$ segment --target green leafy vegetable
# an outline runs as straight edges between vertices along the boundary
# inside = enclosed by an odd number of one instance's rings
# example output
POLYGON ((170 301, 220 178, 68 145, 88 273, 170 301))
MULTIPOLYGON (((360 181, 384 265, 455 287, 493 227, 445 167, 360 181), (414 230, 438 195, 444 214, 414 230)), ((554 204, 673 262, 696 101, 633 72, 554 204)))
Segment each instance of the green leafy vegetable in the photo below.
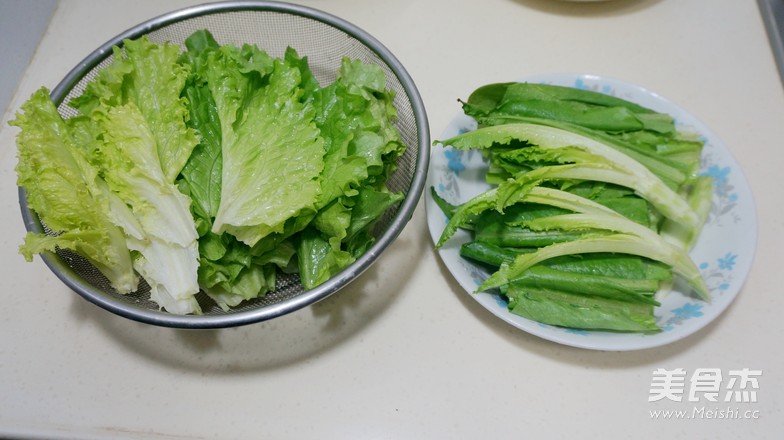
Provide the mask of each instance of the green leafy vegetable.
POLYGON ((471 231, 473 239, 461 247, 461 255, 487 267, 491 274, 476 291, 496 289, 509 300, 509 311, 540 322, 567 327, 615 331, 646 332, 658 330, 653 313, 656 291, 672 282, 673 275, 687 282, 697 296, 709 301, 710 295, 699 271, 687 254, 701 230, 711 203, 711 180, 697 175, 702 143, 695 137, 677 130, 671 117, 618 98, 590 91, 557 86, 521 83, 499 83, 479 87, 463 105, 464 111, 478 121, 479 129, 437 142, 455 149, 480 149, 488 161, 487 181, 494 187, 456 206, 435 195, 435 199, 449 220, 436 246, 443 246, 460 227, 471 231))
POLYGON ((320 86, 306 59, 289 47, 282 58, 274 58, 255 45, 220 45, 210 33, 201 29, 185 40, 185 50, 171 43, 156 44, 143 37, 114 48, 112 61, 70 104, 80 115, 63 121, 43 89, 32 97, 14 123, 19 126, 19 184, 28 191, 29 205, 57 236, 29 234, 20 251, 30 260, 33 254, 63 246, 87 257, 123 294, 137 289, 139 274, 151 285, 151 299, 171 313, 201 313, 195 294, 201 289, 225 310, 275 289, 277 272, 299 273, 304 287, 310 289, 328 280, 363 254, 375 240, 372 230, 379 218, 403 197, 386 189, 386 181, 405 147, 395 126, 394 94, 386 90, 385 76, 379 67, 344 58, 335 83, 320 86))
POLYGON ((319 178, 320 190, 315 203, 316 214, 312 221, 296 239, 298 248, 298 261, 302 283, 307 289, 318 285, 358 258, 372 245, 374 239, 370 231, 376 222, 387 209, 402 199, 402 194, 389 192, 385 186, 386 179, 394 170, 397 159, 405 150, 399 134, 392 124, 396 117, 396 110, 392 103, 394 95, 384 89, 385 80, 380 68, 346 59, 342 63, 336 81, 328 87, 316 90, 304 99, 316 110, 315 122, 325 141, 324 167, 319 178))
POLYGON ((201 309, 194 296, 199 290, 197 275, 198 261, 197 233, 190 210, 191 200, 179 191, 174 182, 198 142, 196 132, 185 125, 188 114, 187 101, 180 97, 190 70, 178 62, 179 48, 175 45, 154 43, 144 38, 125 41, 122 49, 114 48, 114 62, 99 74, 71 104, 92 121, 95 128, 93 161, 112 192, 129 208, 133 215, 120 217, 117 222, 124 229, 128 246, 134 253, 134 268, 147 282, 151 289, 151 299, 171 313, 200 313, 201 309))
POLYGON ((179 47, 172 44, 158 44, 150 42, 145 36, 137 40, 126 40, 123 45, 123 49, 114 48, 114 62, 106 69, 99 72, 97 80, 89 84, 82 95, 70 103, 75 107, 87 115, 103 106, 110 108, 130 102, 137 106, 155 139, 157 156, 166 181, 174 182, 198 141, 195 132, 186 128, 185 123, 188 113, 185 100, 179 97, 189 72, 187 67, 178 63, 179 47))
POLYGON ((194 313, 201 309, 193 296, 199 291, 197 280, 198 255, 196 229, 189 211, 190 201, 173 183, 168 182, 157 159, 154 136, 146 124, 140 111, 133 103, 109 109, 99 120, 105 131, 103 141, 100 147, 102 161, 100 165, 109 187, 132 211, 141 228, 141 234, 127 236, 129 247, 141 254, 135 258, 134 267, 147 281, 151 288, 152 299, 173 313, 194 313))
POLYGON ((478 115, 497 114, 538 118, 574 123, 583 126, 608 132, 623 132, 643 130, 672 134, 675 130, 672 118, 623 99, 608 95, 570 87, 552 85, 511 82, 492 84, 481 87, 472 93, 463 107, 467 114, 478 115))
POLYGON ((504 160, 523 163, 536 162, 545 162, 575 165, 541 167, 526 173, 520 173, 516 177, 529 181, 552 179, 596 180, 620 185, 635 190, 637 194, 649 201, 663 214, 688 228, 693 229, 699 227, 699 218, 686 201, 667 186, 649 170, 630 157, 597 140, 561 129, 536 124, 522 123, 516 123, 487 127, 466 133, 451 139, 444 140, 443 144, 459 149, 481 149, 502 146, 507 146, 515 140, 521 140, 537 148, 525 147, 514 150, 497 153, 504 160))
POLYGON ((102 272, 119 293, 128 293, 136 289, 139 281, 133 269, 131 257, 123 232, 111 219, 112 204, 116 203, 113 195, 98 174, 98 170, 88 162, 86 152, 79 148, 75 125, 61 118, 49 97, 48 90, 42 87, 22 106, 22 110, 10 124, 19 127, 21 131, 17 139, 18 150, 17 183, 26 190, 27 204, 56 235, 28 233, 20 251, 29 262, 35 254, 60 248, 72 250, 86 258, 102 272))
MULTIPOLYGON (((282 233, 286 220, 314 207, 319 187, 317 179, 323 166, 323 141, 313 121, 313 111, 298 101, 301 95, 299 70, 288 65, 283 61, 275 60, 267 85, 237 98, 242 105, 234 110, 240 117, 223 130, 223 166, 221 200, 212 230, 216 234, 228 232, 251 247, 270 233, 282 233), (293 144, 297 148, 285 148, 293 144)), ((223 92, 233 95, 236 91, 221 87, 212 91, 215 98, 223 92)), ((228 109, 221 111, 223 99, 216 99, 220 113, 229 113, 228 109)))

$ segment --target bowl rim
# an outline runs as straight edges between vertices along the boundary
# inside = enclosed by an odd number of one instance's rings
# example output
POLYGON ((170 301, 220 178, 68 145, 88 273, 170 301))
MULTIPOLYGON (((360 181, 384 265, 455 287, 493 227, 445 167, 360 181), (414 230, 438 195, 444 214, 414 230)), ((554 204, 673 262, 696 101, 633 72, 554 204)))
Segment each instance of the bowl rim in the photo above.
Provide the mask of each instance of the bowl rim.
MULTIPOLYGON (((53 252, 42 252, 40 256, 49 269, 65 284, 86 300, 113 313, 132 320, 164 327, 192 329, 205 329, 235 327, 264 321, 293 312, 322 300, 344 287, 369 268, 386 248, 394 241, 411 218, 419 201, 425 184, 430 154, 429 126, 423 101, 411 77, 398 59, 381 42, 359 27, 341 18, 314 8, 277 1, 226 1, 201 4, 183 8, 157 16, 121 32, 90 53, 65 76, 49 94, 57 107, 83 76, 111 54, 113 46, 121 46, 124 39, 133 39, 181 20, 218 13, 245 11, 268 11, 292 14, 316 20, 339 29, 368 46, 391 70, 398 79, 410 100, 418 134, 418 147, 415 172, 410 187, 389 225, 368 250, 349 266, 322 284, 301 294, 278 303, 254 309, 215 315, 177 315, 159 310, 144 309, 115 300, 87 282, 61 258, 53 252)), ((44 233, 38 215, 27 206, 25 189, 18 187, 18 196, 26 231, 44 233)))

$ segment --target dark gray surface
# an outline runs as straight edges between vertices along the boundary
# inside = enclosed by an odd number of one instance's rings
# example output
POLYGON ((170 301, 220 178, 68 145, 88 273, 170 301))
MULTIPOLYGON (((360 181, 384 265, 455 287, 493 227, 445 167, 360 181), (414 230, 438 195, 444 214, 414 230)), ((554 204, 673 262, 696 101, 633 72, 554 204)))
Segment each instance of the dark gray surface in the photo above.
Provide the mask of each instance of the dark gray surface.
POLYGON ((784 85, 784 0, 758 0, 761 15, 763 19, 770 40, 771 48, 783 83, 784 85))
POLYGON ((0 46, 0 58, 2 67, 0 71, 0 110, 6 110, 29 63, 41 38, 47 27, 53 12, 57 4, 57 0, 0 0, 0 33, 3 37, 3 42, 0 46))

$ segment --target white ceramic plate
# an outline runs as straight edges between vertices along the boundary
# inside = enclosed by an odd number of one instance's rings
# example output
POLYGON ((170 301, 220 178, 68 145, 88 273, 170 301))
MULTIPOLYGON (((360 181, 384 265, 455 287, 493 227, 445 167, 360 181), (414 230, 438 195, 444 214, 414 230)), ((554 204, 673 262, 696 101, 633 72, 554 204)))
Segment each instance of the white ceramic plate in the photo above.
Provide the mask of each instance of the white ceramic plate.
MULTIPOLYGON (((662 331, 655 334, 631 334, 567 329, 538 323, 510 313, 504 300, 500 295, 488 293, 472 293, 489 274, 459 255, 460 246, 471 238, 466 231, 460 231, 438 251, 448 269, 464 290, 488 310, 503 320, 524 331, 561 344, 590 349, 614 351, 633 350, 660 346, 689 336, 719 316, 738 294, 751 266, 756 244, 757 230, 756 212, 751 192, 742 171, 724 144, 703 124, 693 116, 673 103, 656 94, 638 86, 610 78, 580 74, 555 74, 524 78, 527 82, 548 83, 593 90, 627 99, 654 110, 672 115, 679 127, 690 128, 703 136, 706 143, 703 154, 701 172, 715 178, 712 210, 698 241, 690 254, 700 269, 712 293, 712 301, 707 303, 678 291, 674 291, 660 300, 663 304, 654 311, 662 331)), ((448 221, 435 203, 430 193, 431 186, 450 203, 462 203, 491 187, 483 180, 487 165, 477 151, 459 151, 439 146, 433 147, 426 194, 426 205, 429 229, 435 244, 448 221)), ((474 120, 459 112, 438 139, 445 139, 476 128, 474 120)))

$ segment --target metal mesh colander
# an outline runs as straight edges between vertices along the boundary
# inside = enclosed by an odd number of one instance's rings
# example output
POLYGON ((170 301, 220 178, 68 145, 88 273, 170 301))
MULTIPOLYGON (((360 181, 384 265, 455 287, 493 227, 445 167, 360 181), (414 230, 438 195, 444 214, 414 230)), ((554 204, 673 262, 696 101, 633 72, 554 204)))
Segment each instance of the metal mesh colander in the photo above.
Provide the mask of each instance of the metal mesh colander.
MULTIPOLYGON (((423 189, 429 155, 429 132, 424 106, 413 82, 403 67, 391 52, 366 32, 341 19, 318 10, 286 3, 242 1, 205 4, 180 10, 157 17, 123 32, 94 51, 66 76, 52 92, 51 96, 62 116, 68 118, 77 114, 67 103, 71 98, 80 95, 99 70, 111 63, 113 46, 122 46, 122 41, 147 35, 154 42, 171 42, 183 46, 186 38, 196 30, 208 29, 220 44, 255 44, 275 57, 282 57, 286 48, 290 46, 302 56, 306 56, 313 73, 322 85, 334 81, 343 56, 380 66, 386 75, 387 87, 396 93, 394 104, 398 111, 397 127, 408 150, 398 160, 398 169, 386 183, 391 190, 405 193, 404 200, 386 212, 375 227, 376 242, 364 255, 336 276, 312 290, 304 290, 297 275, 279 274, 276 289, 259 299, 245 302, 226 313, 201 292, 197 297, 203 310, 203 315, 189 316, 174 315, 159 310, 157 305, 149 299, 149 288, 143 280, 138 291, 127 295, 116 294, 99 271, 83 258, 67 250, 58 250, 55 255, 42 255, 43 260, 62 281, 83 297, 103 308, 130 319, 162 326, 186 328, 213 328, 237 326, 274 318, 314 303, 337 291, 367 269, 397 236, 411 217, 423 189)), ((26 226, 30 231, 51 233, 27 206, 24 189, 20 189, 20 201, 26 226)))

